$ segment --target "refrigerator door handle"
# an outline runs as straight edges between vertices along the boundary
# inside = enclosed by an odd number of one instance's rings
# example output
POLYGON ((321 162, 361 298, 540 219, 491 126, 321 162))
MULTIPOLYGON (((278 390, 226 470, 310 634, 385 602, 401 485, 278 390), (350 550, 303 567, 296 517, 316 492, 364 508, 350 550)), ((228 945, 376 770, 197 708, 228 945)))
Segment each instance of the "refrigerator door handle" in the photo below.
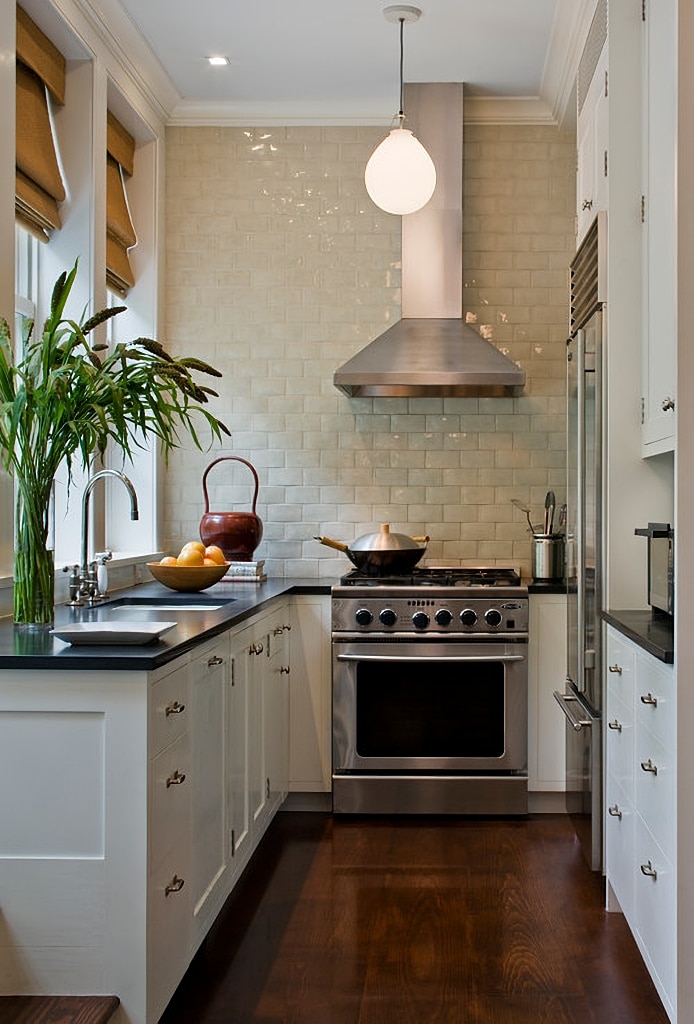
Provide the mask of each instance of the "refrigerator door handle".
POLYGON ((584 728, 590 728, 593 720, 589 717, 578 717, 574 712, 574 705, 578 705, 582 707, 581 703, 576 696, 569 694, 562 693, 558 691, 554 691, 554 697, 561 708, 569 724, 574 730, 579 731, 584 728))

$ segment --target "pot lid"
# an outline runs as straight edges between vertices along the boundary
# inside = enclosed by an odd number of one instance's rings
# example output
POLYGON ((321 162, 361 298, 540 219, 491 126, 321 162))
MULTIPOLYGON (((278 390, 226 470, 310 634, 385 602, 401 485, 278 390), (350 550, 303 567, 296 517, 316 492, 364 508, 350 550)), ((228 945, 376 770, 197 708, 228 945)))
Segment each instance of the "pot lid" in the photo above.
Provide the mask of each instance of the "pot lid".
POLYGON ((404 534, 390 532, 390 525, 386 523, 381 525, 380 531, 362 536, 348 546, 351 551, 370 551, 385 550, 390 551, 420 549, 421 545, 413 538, 404 534))

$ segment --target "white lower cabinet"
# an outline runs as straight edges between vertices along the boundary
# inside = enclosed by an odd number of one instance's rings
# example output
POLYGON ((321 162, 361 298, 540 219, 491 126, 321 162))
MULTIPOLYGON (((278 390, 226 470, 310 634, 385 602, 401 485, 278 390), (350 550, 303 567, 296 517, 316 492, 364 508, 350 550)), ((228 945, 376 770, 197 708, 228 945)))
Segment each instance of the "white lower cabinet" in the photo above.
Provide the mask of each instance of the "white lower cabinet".
POLYGON ((156 671, 3 671, 0 680, 0 775, 21 783, 0 790, 0 882, 5 950, 0 962, 0 994, 115 994, 120 998, 119 1023, 156 1024, 208 930, 287 793, 289 768, 289 670, 290 598, 282 596, 243 623, 156 671))
POLYGON ((676 759, 675 682, 673 667, 663 664, 608 626, 606 632, 607 699, 606 704, 606 875, 610 887, 623 911, 671 1020, 676 1021, 676 790, 675 769, 676 759))
POLYGON ((565 775, 565 719, 553 695, 555 690, 564 691, 567 661, 566 630, 566 594, 532 593, 529 598, 528 689, 528 787, 530 792, 562 792, 566 790, 565 775))

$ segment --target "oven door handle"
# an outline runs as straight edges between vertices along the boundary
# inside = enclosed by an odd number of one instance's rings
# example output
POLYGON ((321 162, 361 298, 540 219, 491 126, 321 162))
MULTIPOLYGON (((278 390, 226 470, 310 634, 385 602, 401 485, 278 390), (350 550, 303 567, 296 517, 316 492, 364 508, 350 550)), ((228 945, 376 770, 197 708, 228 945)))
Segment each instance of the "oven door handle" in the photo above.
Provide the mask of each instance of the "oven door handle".
POLYGON ((578 717, 574 714, 574 705, 581 705, 577 697, 570 694, 562 693, 558 691, 553 692, 554 697, 564 713, 569 725, 576 731, 580 731, 584 728, 588 728, 592 726, 592 722, 590 718, 578 717))
POLYGON ((446 655, 440 656, 429 656, 425 655, 415 656, 395 656, 352 654, 337 654, 337 661, 380 662, 415 663, 446 662, 475 663, 488 662, 516 662, 525 660, 525 655, 467 656, 446 655))

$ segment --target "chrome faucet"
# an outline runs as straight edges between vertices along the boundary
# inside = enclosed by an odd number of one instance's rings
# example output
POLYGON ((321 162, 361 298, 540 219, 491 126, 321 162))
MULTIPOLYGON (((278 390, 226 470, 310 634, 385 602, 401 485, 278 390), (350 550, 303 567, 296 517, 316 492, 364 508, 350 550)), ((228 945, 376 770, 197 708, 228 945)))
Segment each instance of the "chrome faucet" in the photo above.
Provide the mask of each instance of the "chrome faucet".
POLYGON ((97 565, 96 561, 89 562, 89 546, 88 537, 90 496, 95 484, 100 480, 112 476, 122 481, 130 496, 131 511, 130 516, 131 520, 138 520, 139 516, 137 495, 132 483, 124 473, 110 469, 105 469, 98 472, 88 480, 83 493, 82 504, 81 543, 81 562, 79 568, 74 566, 70 579, 70 605, 82 605, 85 597, 90 605, 101 599, 104 595, 99 593, 97 565))

